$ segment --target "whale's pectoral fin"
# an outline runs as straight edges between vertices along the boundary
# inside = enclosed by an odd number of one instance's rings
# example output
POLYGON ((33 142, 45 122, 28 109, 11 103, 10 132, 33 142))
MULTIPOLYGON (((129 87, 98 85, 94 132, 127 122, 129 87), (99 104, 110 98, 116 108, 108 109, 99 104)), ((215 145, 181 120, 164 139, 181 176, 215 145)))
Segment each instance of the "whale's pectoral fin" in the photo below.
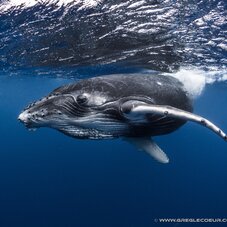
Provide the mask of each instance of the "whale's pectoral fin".
POLYGON ((208 120, 200 116, 180 109, 169 106, 159 105, 150 105, 142 103, 131 101, 129 101, 124 103, 121 107, 122 112, 130 117, 130 115, 139 115, 154 114, 167 117, 184 120, 187 121, 192 121, 198 123, 203 126, 208 128, 221 137, 226 141, 227 141, 227 135, 218 127, 214 124, 208 120))
POLYGON ((151 138, 147 137, 141 137, 139 138, 125 138, 125 140, 136 146, 139 150, 141 150, 145 152, 151 156, 158 161, 162 163, 167 163, 169 162, 169 158, 167 156, 162 150, 151 138))

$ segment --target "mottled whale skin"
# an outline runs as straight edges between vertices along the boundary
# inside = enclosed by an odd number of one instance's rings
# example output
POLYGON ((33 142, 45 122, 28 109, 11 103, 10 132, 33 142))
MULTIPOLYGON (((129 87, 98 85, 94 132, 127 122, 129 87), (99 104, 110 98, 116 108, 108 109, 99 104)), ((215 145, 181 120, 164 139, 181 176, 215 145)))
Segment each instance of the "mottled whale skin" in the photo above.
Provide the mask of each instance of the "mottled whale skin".
POLYGON ((135 74, 119 74, 96 77, 82 80, 76 83, 63 86, 56 89, 47 96, 40 100, 31 104, 19 115, 19 120, 23 122, 27 128, 51 127, 60 131, 67 135, 77 138, 86 139, 99 139, 123 137, 138 147, 139 149, 144 150, 160 162, 167 163, 168 159, 164 152, 151 140, 151 137, 171 133, 190 120, 207 127, 226 140, 226 135, 216 126, 206 119, 192 113, 192 101, 181 82, 174 77, 161 75, 135 74))

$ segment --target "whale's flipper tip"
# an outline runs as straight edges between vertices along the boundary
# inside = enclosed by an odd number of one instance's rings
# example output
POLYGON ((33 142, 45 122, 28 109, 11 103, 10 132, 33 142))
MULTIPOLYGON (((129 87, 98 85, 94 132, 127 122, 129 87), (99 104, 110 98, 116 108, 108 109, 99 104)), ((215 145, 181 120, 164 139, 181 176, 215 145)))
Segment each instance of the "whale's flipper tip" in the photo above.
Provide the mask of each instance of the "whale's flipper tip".
POLYGON ((141 150, 145 152, 159 162, 165 164, 169 163, 169 159, 165 152, 162 151, 162 150, 151 138, 147 137, 139 137, 134 138, 126 138, 125 140, 136 146, 139 150, 141 150))

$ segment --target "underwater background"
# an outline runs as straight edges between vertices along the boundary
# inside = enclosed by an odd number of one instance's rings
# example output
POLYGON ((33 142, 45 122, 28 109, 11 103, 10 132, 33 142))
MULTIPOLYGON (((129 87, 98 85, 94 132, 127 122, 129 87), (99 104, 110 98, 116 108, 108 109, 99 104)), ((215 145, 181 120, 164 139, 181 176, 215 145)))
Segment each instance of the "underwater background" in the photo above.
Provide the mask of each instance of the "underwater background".
POLYGON ((137 151, 134 147, 120 139, 95 141, 89 140, 76 140, 46 127, 33 132, 28 131, 17 119, 18 115, 27 104, 47 94, 58 86, 94 76, 122 73, 153 74, 159 73, 175 76, 184 83, 186 89, 194 98, 194 112, 207 118, 227 132, 227 72, 226 68, 227 52, 226 34, 227 30, 226 9, 227 5, 225 1, 210 0, 206 1, 180 0, 127 0, 119 1, 108 0, 46 1, 0 0, 0 139, 1 143, 0 154, 0 227, 112 227, 188 226, 226 226, 226 223, 160 223, 158 218, 227 218, 227 143, 211 132, 196 124, 189 122, 174 133, 154 138, 170 159, 170 163, 166 165, 158 163, 145 154, 137 151))

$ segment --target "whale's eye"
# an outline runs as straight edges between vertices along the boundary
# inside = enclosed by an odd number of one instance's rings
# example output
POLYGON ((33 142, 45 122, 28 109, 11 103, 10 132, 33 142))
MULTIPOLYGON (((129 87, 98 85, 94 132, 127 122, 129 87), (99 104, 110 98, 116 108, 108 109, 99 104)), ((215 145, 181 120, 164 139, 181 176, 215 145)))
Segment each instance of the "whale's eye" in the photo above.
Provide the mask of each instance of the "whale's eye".
POLYGON ((86 95, 82 94, 81 94, 77 96, 76 100, 78 104, 83 105, 81 104, 86 104, 88 100, 88 97, 86 95))

